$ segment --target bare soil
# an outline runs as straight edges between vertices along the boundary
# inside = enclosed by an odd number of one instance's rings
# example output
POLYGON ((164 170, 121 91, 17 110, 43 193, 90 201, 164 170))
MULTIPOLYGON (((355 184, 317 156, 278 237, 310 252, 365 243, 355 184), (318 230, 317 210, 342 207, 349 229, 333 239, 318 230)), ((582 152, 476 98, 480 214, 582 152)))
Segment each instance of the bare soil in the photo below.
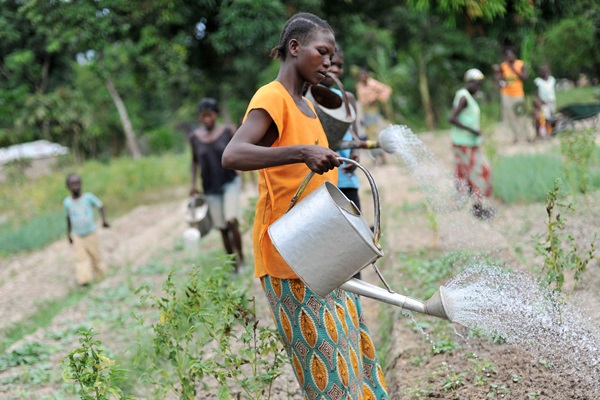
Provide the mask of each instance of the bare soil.
MULTIPOLYGON (((432 354, 431 344, 422 333, 416 331, 409 319, 398 316, 389 331, 381 332, 382 315, 392 313, 391 307, 366 298, 363 305, 373 333, 392 342, 386 372, 391 399, 476 399, 495 398, 518 399, 600 399, 598 388, 589 385, 578 370, 545 365, 537 355, 512 346, 495 344, 481 338, 459 339, 459 348, 444 354, 432 354), (454 386, 451 380, 455 376, 460 378, 454 386)), ((425 211, 414 206, 424 200, 419 183, 408 175, 401 162, 388 156, 386 164, 377 166, 365 152, 361 161, 372 173, 378 185, 382 201, 383 241, 386 257, 381 267, 384 274, 397 280, 397 255, 421 250, 440 252, 462 249, 488 251, 517 269, 533 270, 539 262, 533 250, 533 234, 544 232, 545 210, 543 204, 525 205, 507 205, 496 203, 497 217, 491 222, 474 221, 467 212, 457 212, 440 220, 439 237, 435 239, 425 211)), ((100 232, 102 250, 110 269, 109 277, 90 288, 89 296, 128 280, 136 279, 130 272, 143 266, 179 241, 186 226, 183 220, 183 204, 186 192, 181 188, 181 200, 139 206, 128 214, 113 221, 111 228, 100 232)), ((39 306, 49 301, 63 299, 76 288, 72 250, 65 239, 36 252, 0 260, 0 332, 32 317, 39 306)), ((600 272, 597 258, 588 268, 584 282, 574 292, 571 298, 589 318, 591 326, 600 327, 600 272)), ((600 194, 591 194, 575 214, 568 217, 569 230, 584 248, 600 225, 600 194)), ((54 319, 50 325, 33 333, 10 348, 15 348, 26 342, 47 340, 47 333, 86 321, 86 302, 83 298, 80 303, 66 309, 54 319)), ((37 399, 54 394, 59 384, 30 387, 15 383, 0 387, 0 399, 37 399)), ((431 151, 450 169, 452 164, 448 135, 440 132, 420 135, 431 151)), ((289 366, 273 390, 275 399, 302 399, 294 377, 289 366)), ((501 154, 544 151, 551 143, 521 143, 514 145, 500 135, 498 150, 501 154)), ((261 320, 270 323, 266 302, 257 281, 252 279, 252 291, 256 294, 261 320)), ((367 181, 362 179, 361 197, 367 221, 372 219, 367 181)), ((221 247, 220 238, 213 231, 203 242, 204 249, 221 247)), ((61 370, 58 363, 71 346, 66 346, 52 357, 53 369, 61 370)), ((107 344, 117 346, 121 340, 104 331, 101 338, 107 344)), ((377 278, 372 270, 364 270, 363 278, 377 284, 377 278)), ((17 372, 12 368, 0 373, 0 380, 17 372)), ((254 195, 254 188, 246 187, 244 201, 254 195)), ((250 237, 247 233, 244 238, 246 250, 251 248, 250 237)), ((210 393, 198 398, 214 398, 210 393)), ((430 317, 415 316, 419 321, 430 317)))

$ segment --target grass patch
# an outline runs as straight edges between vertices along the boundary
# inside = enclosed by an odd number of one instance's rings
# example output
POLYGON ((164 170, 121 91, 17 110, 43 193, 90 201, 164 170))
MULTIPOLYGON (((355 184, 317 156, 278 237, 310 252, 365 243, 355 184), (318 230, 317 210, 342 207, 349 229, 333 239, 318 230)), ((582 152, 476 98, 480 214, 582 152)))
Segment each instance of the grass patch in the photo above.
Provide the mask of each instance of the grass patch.
MULTIPOLYGON (((567 177, 563 158, 558 151, 545 154, 520 154, 498 157, 492 168, 493 174, 494 196, 507 204, 518 203, 525 203, 544 202, 548 191, 552 189, 555 180, 559 178, 569 184, 563 189, 575 193, 579 192, 577 179, 567 177)), ((595 147, 589 164, 586 168, 586 186, 588 191, 598 190, 600 186, 600 149, 595 147)))
POLYGON ((21 223, 8 223, 0 224, 0 255, 6 255, 16 253, 22 251, 27 251, 43 247, 47 244, 56 240, 61 237, 66 237, 66 221, 64 213, 59 211, 52 211, 43 213, 21 223))
POLYGON ((517 154, 510 156, 500 157, 493 166, 493 175, 494 195, 506 203, 523 203, 544 202, 547 191, 552 188, 556 178, 564 178, 563 164, 560 156, 551 154, 517 154))
POLYGON ((557 108, 559 109, 569 104, 578 103, 596 103, 600 101, 595 92, 599 88, 590 86, 588 87, 578 87, 565 91, 557 91, 556 96, 557 104, 557 108))

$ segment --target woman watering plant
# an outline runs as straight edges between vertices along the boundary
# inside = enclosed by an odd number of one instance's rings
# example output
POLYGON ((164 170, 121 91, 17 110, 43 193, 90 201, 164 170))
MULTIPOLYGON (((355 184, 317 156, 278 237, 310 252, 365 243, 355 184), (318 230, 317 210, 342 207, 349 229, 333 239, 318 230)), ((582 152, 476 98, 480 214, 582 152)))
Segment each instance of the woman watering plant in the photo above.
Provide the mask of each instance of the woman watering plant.
POLYGON ((259 170, 259 198, 257 203, 253 236, 255 259, 255 276, 261 279, 276 325, 292 363, 298 381, 306 398, 365 398, 388 399, 384 379, 368 329, 364 324, 358 296, 339 289, 322 298, 311 291, 297 276, 276 251, 267 233, 268 227, 287 211, 291 199, 307 174, 312 171, 317 174, 308 184, 304 194, 312 192, 327 180, 337 182, 338 155, 327 147, 328 141, 314 108, 302 95, 305 84, 315 85, 324 79, 334 54, 335 40, 331 27, 319 17, 306 13, 295 14, 288 20, 281 34, 279 43, 272 53, 282 61, 276 80, 259 89, 250 102, 244 121, 225 150, 222 161, 226 168, 242 170, 259 170))
POLYGON ((483 73, 477 69, 470 69, 465 74, 465 87, 458 90, 454 98, 453 107, 449 120, 452 125, 451 130, 451 135, 458 187, 459 192, 466 192, 474 197, 473 215, 483 220, 493 218, 495 211, 491 208, 484 207, 482 200, 492 195, 491 170, 489 162, 480 148, 481 141, 480 118, 480 109, 473 95, 481 89, 484 77, 483 73))

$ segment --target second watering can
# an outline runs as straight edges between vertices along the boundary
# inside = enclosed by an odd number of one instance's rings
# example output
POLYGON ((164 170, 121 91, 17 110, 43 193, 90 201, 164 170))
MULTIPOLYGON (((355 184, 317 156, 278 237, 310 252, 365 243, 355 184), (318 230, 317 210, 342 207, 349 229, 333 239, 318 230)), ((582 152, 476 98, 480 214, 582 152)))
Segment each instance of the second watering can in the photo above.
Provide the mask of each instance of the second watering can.
POLYGON ((340 158, 340 160, 354 164, 366 174, 372 189, 375 212, 375 225, 372 231, 359 210, 333 183, 326 182, 301 201, 296 204, 314 173, 309 173, 298 189, 287 212, 271 225, 268 230, 273 245, 287 263, 305 283, 318 295, 324 297, 340 286, 340 282, 345 282, 361 270, 384 255, 379 243, 380 231, 380 203, 377 188, 372 177, 366 169, 355 161, 347 158, 340 158))

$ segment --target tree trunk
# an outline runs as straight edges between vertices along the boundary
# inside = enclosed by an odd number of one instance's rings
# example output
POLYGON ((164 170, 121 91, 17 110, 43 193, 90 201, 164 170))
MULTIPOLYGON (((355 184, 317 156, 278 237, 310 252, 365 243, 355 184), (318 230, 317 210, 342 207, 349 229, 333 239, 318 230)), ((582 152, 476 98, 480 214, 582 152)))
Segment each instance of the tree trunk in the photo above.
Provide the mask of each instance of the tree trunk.
POLYGON ((73 156, 77 165, 81 165, 83 161, 83 160, 79 146, 80 140, 80 134, 81 130, 79 127, 75 127, 74 132, 71 143, 71 147, 73 151, 73 156))
POLYGON ((46 54, 44 58, 44 62, 42 68, 42 74, 41 79, 39 84, 36 88, 37 93, 45 93, 47 86, 49 77, 50 65, 51 64, 50 55, 46 54))
POLYGON ((428 84, 428 79, 426 73, 426 63, 423 56, 421 48, 420 47, 417 51, 416 57, 418 70, 418 76, 419 90, 423 107, 425 112, 426 121, 426 125, 428 130, 433 130, 435 127, 435 117, 431 100, 428 84))
POLYGON ((110 78, 105 78, 105 84, 118 111, 124 132, 125 133, 127 146, 134 160, 135 159, 140 159, 141 153, 135 137, 135 133, 133 129, 132 124, 123 101, 110 78))

